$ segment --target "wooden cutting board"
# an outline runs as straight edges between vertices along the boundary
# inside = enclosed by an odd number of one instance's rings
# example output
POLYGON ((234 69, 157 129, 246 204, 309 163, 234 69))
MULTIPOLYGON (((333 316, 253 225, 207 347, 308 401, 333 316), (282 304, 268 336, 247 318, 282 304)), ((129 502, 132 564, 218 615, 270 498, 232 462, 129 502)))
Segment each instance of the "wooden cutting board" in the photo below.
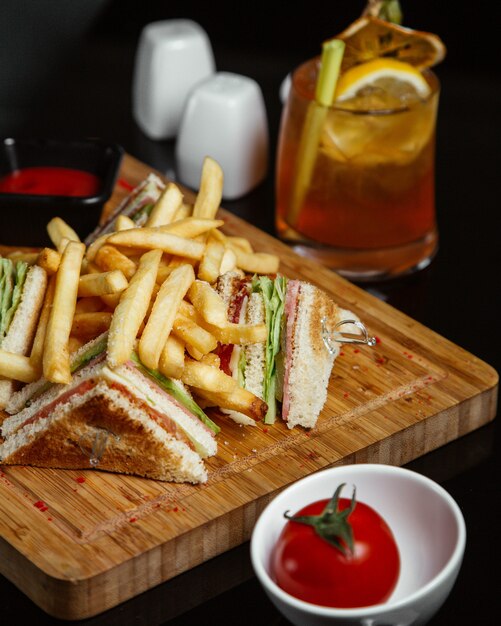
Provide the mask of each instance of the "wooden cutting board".
MULTIPOLYGON (((255 521, 266 504, 285 486, 315 471, 337 464, 372 462, 401 465, 475 429, 495 418, 498 376, 490 366, 444 338, 315 263, 296 256, 287 246, 222 209, 226 233, 246 236, 257 250, 273 252, 281 256, 281 272, 290 277, 299 277, 319 285, 342 306, 356 312, 379 341, 375 347, 345 347, 337 361, 330 383, 328 399, 316 428, 310 432, 298 428, 290 432, 281 422, 272 426, 242 427, 225 421, 218 439, 219 455, 207 462, 210 480, 202 486, 176 485, 94 471, 49 470, 26 467, 0 467, 0 571, 47 613, 62 619, 79 619, 98 614, 249 539, 255 521)), ((136 185, 151 169, 127 155, 122 165, 121 178, 136 185)), ((127 192, 120 183, 106 209, 113 207, 127 192)))

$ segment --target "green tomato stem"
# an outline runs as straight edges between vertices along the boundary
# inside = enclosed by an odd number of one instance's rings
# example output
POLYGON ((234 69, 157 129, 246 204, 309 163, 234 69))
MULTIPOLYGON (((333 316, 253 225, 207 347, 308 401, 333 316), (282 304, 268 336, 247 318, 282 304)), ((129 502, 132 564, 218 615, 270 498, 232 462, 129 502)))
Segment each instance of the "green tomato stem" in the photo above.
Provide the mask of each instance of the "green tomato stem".
POLYGON ((339 496, 345 484, 345 482, 337 487, 330 501, 329 501, 320 515, 294 516, 289 515, 289 511, 284 512, 284 517, 290 521, 312 526, 318 536, 340 551, 344 556, 348 556, 346 545, 350 553, 353 554, 354 544, 353 530, 347 519, 354 509, 356 505, 356 488, 354 487, 351 501, 349 506, 342 511, 338 511, 339 496))

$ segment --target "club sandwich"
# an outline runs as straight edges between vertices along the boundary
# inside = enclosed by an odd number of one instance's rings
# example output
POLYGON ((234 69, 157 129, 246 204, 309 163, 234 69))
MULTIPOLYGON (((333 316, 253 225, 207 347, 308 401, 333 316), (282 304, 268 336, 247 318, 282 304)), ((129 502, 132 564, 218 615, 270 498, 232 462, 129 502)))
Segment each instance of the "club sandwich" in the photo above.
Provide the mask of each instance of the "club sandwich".
MULTIPOLYGON (((359 321, 355 314, 339 307, 326 293, 312 284, 298 280, 290 280, 283 276, 250 276, 236 270, 220 276, 216 287, 227 306, 228 318, 231 323, 246 324, 266 323, 268 336, 265 342, 243 346, 231 345, 219 346, 220 366, 226 373, 238 378, 239 384, 264 400, 268 406, 264 422, 272 424, 279 415, 290 429, 298 425, 308 428, 314 427, 326 400, 329 381, 335 360, 340 350, 340 344, 332 339, 327 346, 323 337, 340 322, 359 321)), ((232 415, 234 419, 245 421, 242 416, 232 415)))
POLYGON ((0 446, 0 463, 44 467, 78 469, 94 467, 101 470, 136 475, 163 481, 200 483, 207 481, 207 473, 203 460, 217 452, 216 434, 220 429, 197 405, 184 385, 144 366, 134 352, 126 363, 112 370, 106 363, 107 332, 75 352, 72 362, 73 379, 70 384, 54 384, 42 379, 27 385, 12 397, 6 411, 12 415, 2 423, 1 434, 4 439, 0 446))
POLYGON ((85 241, 87 246, 99 237, 113 232, 116 218, 120 215, 128 217, 134 222, 137 227, 143 226, 147 220, 156 202, 157 202, 165 188, 163 181, 155 173, 150 173, 147 177, 138 184, 111 213, 103 224, 98 225, 88 236, 85 241))

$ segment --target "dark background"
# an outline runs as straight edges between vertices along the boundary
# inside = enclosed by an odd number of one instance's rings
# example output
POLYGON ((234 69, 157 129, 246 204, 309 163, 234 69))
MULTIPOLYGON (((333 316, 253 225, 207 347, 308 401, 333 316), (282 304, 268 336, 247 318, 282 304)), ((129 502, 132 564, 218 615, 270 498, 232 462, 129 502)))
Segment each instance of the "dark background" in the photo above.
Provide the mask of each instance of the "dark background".
MULTIPOLYGON (((238 71, 263 80, 262 59, 271 54, 275 63, 268 70, 270 81, 279 66, 287 68, 319 53, 321 42, 343 30, 364 8, 364 0, 319 0, 314 3, 256 2, 136 0, 89 0, 74 2, 59 0, 2 0, 0 8, 0 103, 2 114, 0 129, 2 133, 26 133, 36 130, 62 135, 74 132, 77 113, 81 135, 97 134, 113 139, 124 138, 124 130, 132 136, 133 128, 125 128, 130 122, 130 87, 135 49, 142 27, 153 20, 188 17, 200 23, 211 39, 218 69, 238 71), (114 111, 115 121, 110 124, 109 111, 114 111), (119 74, 123 80, 113 80, 119 74)), ((499 77, 498 29, 501 16, 500 3, 495 1, 471 1, 403 0, 404 25, 440 34, 447 46, 449 54, 438 70, 440 77, 460 76, 467 72, 496 81, 499 77)))
MULTIPOLYGON (((79 137, 92 136, 118 142, 132 155, 172 175, 174 141, 151 142, 138 129, 131 114, 131 85, 135 52, 141 30, 150 21, 183 17, 197 21, 210 36, 218 70, 233 71, 256 79, 263 90, 268 114, 270 142, 270 171, 264 183, 242 199, 224 205, 269 232, 274 232, 274 195, 273 164, 281 107, 277 93, 282 79, 298 63, 319 53, 322 40, 336 35, 363 10, 364 1, 338 0, 296 3, 106 0, 0 0, 0 136, 79 137)), ((499 369, 499 285, 500 259, 501 97, 499 35, 501 12, 498 2, 402 0, 405 26, 438 33, 448 47, 448 57, 436 69, 442 85, 437 138, 437 207, 440 237, 440 252, 428 269, 410 278, 365 287, 370 291, 499 369)), ((499 613, 499 586, 497 574, 499 559, 499 438, 495 422, 408 465, 441 483, 459 502, 467 523, 468 539, 464 565, 451 596, 432 623, 461 625, 497 624, 499 613)), ((252 574, 246 544, 83 624, 185 625, 194 624, 257 624, 288 625, 268 602, 252 574)), ((9 583, 0 577, 1 624, 60 624, 43 613, 9 583)))

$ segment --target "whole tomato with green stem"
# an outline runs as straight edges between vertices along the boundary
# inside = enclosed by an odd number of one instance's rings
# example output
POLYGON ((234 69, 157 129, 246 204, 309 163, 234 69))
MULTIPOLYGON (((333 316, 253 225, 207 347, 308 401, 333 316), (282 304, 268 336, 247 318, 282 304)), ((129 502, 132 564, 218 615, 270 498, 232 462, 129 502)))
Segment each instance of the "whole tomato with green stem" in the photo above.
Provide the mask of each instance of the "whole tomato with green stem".
POLYGON ((356 488, 351 499, 339 497, 344 484, 338 487, 330 500, 316 501, 303 508, 295 515, 284 514, 288 520, 274 548, 270 562, 272 578, 285 591, 299 599, 322 606, 345 608, 363 607, 381 603, 388 599, 396 586, 400 570, 400 556, 393 533, 383 518, 371 507, 355 500, 356 488))

